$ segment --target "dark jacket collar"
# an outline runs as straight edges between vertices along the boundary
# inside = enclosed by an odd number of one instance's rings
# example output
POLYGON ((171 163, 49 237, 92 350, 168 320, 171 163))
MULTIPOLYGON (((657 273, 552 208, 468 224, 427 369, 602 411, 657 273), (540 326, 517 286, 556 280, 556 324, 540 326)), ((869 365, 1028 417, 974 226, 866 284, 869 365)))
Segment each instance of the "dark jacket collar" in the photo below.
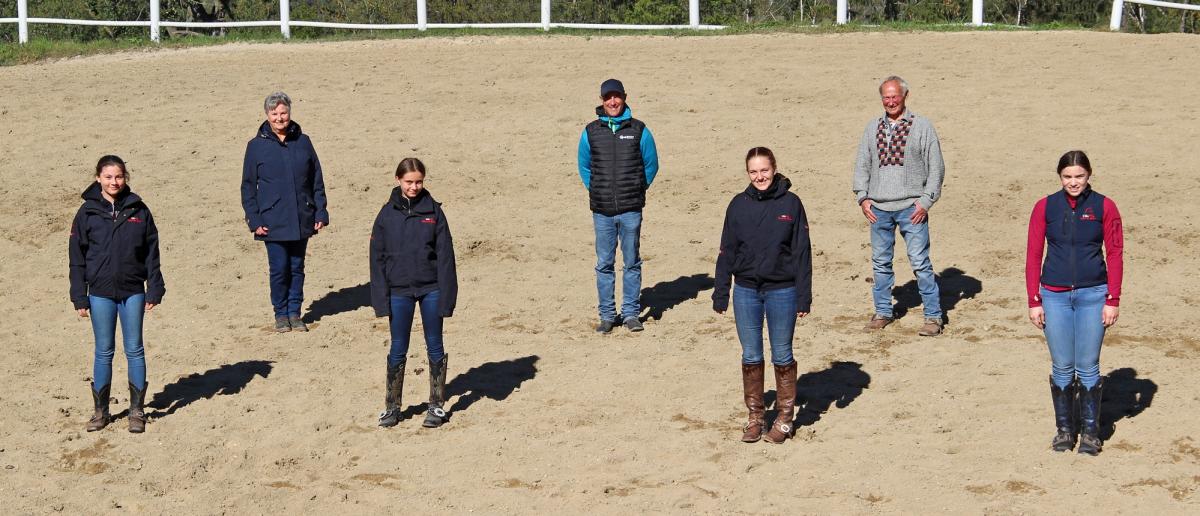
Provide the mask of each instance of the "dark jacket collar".
POLYGON ((759 191, 751 184, 747 186, 746 195, 755 200, 760 201, 775 199, 783 196, 790 190, 791 184, 790 180, 780 173, 776 173, 771 185, 764 191, 759 191))
MULTIPOLYGON (((294 141, 299 138, 302 133, 300 125, 294 121, 290 121, 286 130, 285 141, 294 141)), ((268 121, 264 121, 260 126, 258 132, 258 136, 272 141, 279 142, 278 138, 272 130, 268 121)))
POLYGON ((128 184, 117 195, 115 203, 110 203, 103 195, 99 182, 93 182, 84 191, 81 195, 85 206, 107 212, 122 209, 141 203, 140 197, 131 191, 128 184))
POLYGON ((435 213, 436 202, 429 193, 428 190, 422 190, 415 199, 409 199, 403 195, 402 188, 398 186, 393 188, 391 196, 390 203, 395 209, 400 210, 408 214, 419 214, 426 215, 435 213))

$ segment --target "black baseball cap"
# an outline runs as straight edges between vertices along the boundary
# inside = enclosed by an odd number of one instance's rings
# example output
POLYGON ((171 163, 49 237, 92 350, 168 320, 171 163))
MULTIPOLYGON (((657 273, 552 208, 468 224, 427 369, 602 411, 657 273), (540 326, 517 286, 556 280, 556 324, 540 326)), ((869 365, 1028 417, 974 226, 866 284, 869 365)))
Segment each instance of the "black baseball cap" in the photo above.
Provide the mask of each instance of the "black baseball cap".
POLYGON ((620 80, 610 78, 602 83, 600 87, 600 92, 601 98, 609 93, 616 92, 622 95, 626 94, 622 84, 620 80))

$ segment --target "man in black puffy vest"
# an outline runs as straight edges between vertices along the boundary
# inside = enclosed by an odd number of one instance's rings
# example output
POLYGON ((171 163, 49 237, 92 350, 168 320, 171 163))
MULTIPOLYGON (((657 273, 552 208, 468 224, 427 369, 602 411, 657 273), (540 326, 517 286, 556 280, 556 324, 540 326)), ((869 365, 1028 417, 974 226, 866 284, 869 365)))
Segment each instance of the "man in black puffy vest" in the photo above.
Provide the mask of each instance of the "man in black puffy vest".
POLYGON ((580 177, 588 190, 595 231, 597 260, 596 271, 600 321, 596 331, 608 334, 619 323, 631 331, 641 331, 643 327, 639 319, 641 282, 640 231, 647 190, 658 171, 657 153, 653 137, 642 121, 633 118, 622 83, 614 78, 601 83, 600 94, 602 104, 595 109, 597 118, 584 128, 578 147, 578 166, 580 177), (622 303, 620 312, 616 312, 614 262, 619 242, 623 259, 622 303))

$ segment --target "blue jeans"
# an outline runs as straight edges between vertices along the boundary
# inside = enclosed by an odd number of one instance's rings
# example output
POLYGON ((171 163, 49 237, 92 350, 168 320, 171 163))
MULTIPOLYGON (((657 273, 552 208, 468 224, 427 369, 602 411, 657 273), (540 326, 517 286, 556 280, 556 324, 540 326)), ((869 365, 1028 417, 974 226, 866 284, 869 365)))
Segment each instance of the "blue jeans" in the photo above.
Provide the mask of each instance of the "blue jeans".
POLYGON ((388 364, 394 366, 405 360, 405 356, 408 352, 415 309, 419 302, 425 341, 430 363, 435 363, 441 360, 444 355, 443 342, 443 322, 438 305, 440 291, 436 290, 418 297, 408 296, 390 295, 390 314, 389 319, 391 339, 391 345, 388 357, 388 364))
POLYGON ((144 389, 146 384, 146 370, 142 332, 145 298, 145 294, 137 294, 121 299, 89 295, 90 311, 89 317, 93 328, 95 343, 95 353, 93 371, 94 388, 98 391, 112 381, 112 364, 115 352, 115 340, 116 322, 120 320, 124 351, 128 366, 128 381, 135 386, 144 389))
POLYGON ((1044 332, 1052 359, 1052 378, 1056 386, 1065 388, 1076 374, 1086 388, 1090 389, 1098 383, 1100 377, 1099 358, 1105 330, 1102 318, 1103 309, 1108 291, 1107 284, 1093 287, 1080 288, 1065 292, 1053 292, 1040 287, 1045 319, 1044 332))
POLYGON ((604 321, 621 321, 627 318, 640 316, 641 269, 642 265, 640 254, 640 228, 642 220, 642 212, 627 212, 614 216, 609 216, 593 213, 596 244, 597 264, 595 269, 599 302, 598 306, 600 319, 604 321), (622 290, 623 298, 619 319, 615 306, 615 282, 614 265, 619 240, 623 261, 623 279, 622 290))
POLYGON ((303 299, 304 269, 305 256, 308 239, 292 241, 265 241, 269 266, 270 288, 270 295, 275 317, 300 316, 303 299))
POLYGON ((763 325, 765 317, 771 349, 772 364, 782 366, 793 363, 792 343, 796 324, 797 308, 796 291, 794 287, 762 291, 744 287, 735 284, 733 288, 733 307, 737 332, 742 348, 742 364, 757 364, 763 362, 763 325))
POLYGON ((923 305, 924 319, 941 319, 943 314, 940 305, 939 292, 930 258, 930 242, 928 220, 919 224, 912 223, 910 218, 915 209, 915 205, 900 211, 886 211, 873 207, 871 208, 878 220, 871 225, 871 237, 873 276, 873 298, 876 314, 888 318, 893 318, 892 292, 895 281, 893 269, 893 261, 896 229, 898 228, 905 241, 908 257, 916 278, 923 305))

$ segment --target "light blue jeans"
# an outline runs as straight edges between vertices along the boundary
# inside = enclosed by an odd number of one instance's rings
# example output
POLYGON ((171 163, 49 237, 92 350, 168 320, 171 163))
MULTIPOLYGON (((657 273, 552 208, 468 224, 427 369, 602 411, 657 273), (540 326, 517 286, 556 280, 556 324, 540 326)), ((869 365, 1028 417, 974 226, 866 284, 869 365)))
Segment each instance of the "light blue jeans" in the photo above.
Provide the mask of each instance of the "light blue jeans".
POLYGON ((93 328, 95 343, 93 382, 97 392, 112 381, 112 364, 115 353, 115 340, 116 322, 120 321, 124 350, 128 366, 128 382, 144 390, 146 382, 146 370, 142 332, 145 298, 145 294, 137 294, 121 299, 89 295, 90 311, 89 317, 93 328))
POLYGON ((923 305, 924 319, 941 319, 943 314, 940 304, 940 295, 930 258, 930 241, 928 221, 918 224, 911 223, 910 218, 915 209, 915 205, 900 211, 885 211, 871 206, 877 221, 871 225, 871 237, 873 276, 873 298, 876 314, 888 318, 893 318, 892 293, 895 281, 893 266, 896 228, 905 240, 908 257, 916 278, 923 305))
POLYGON ((783 366, 793 363, 792 345, 797 316, 796 291, 794 287, 762 291, 740 286, 735 284, 733 290, 733 305, 736 329, 742 349, 742 364, 763 364, 763 331, 765 318, 771 350, 772 364, 783 366))
POLYGON ((1099 358, 1105 330, 1103 323, 1103 309, 1108 291, 1107 284, 1097 286, 1080 288, 1064 292, 1053 292, 1042 287, 1040 291, 1045 317, 1044 332, 1052 360, 1052 378, 1056 386, 1065 388, 1076 374, 1085 388, 1091 389, 1098 383, 1100 376, 1099 358))
POLYGON ((640 316, 641 271, 642 265, 640 254, 640 228, 642 220, 642 212, 627 212, 614 216, 607 216, 593 212, 597 260, 595 269, 599 302, 598 307, 600 320, 621 322, 626 318, 640 316), (623 277, 622 290, 623 298, 619 318, 615 305, 615 274, 614 267, 618 242, 623 256, 623 277))

